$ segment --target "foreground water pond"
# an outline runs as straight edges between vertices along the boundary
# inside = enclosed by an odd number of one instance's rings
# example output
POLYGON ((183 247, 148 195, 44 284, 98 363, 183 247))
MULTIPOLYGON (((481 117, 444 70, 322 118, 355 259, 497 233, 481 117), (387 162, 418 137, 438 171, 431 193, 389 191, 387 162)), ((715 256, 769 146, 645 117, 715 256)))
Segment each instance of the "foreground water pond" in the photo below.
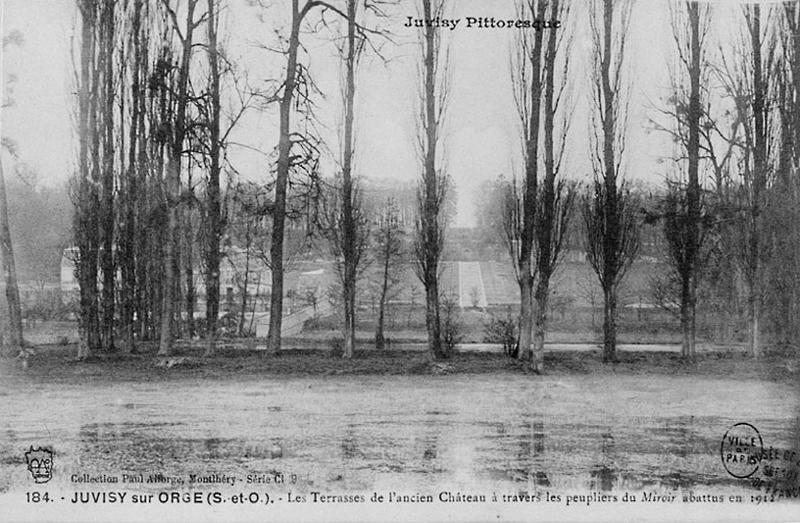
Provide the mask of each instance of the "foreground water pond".
POLYGON ((55 448, 52 487, 64 489, 154 491, 170 486, 183 490, 252 486, 304 493, 318 490, 347 492, 380 489, 402 493, 495 491, 507 493, 581 490, 610 492, 634 489, 736 491, 751 489, 748 482, 728 475, 720 461, 720 443, 728 427, 743 420, 757 426, 766 446, 796 448, 798 392, 789 384, 757 380, 628 375, 536 377, 501 373, 482 375, 416 376, 341 376, 233 381, 174 381, 158 383, 0 384, 0 493, 31 488, 23 451, 45 444, 55 448))

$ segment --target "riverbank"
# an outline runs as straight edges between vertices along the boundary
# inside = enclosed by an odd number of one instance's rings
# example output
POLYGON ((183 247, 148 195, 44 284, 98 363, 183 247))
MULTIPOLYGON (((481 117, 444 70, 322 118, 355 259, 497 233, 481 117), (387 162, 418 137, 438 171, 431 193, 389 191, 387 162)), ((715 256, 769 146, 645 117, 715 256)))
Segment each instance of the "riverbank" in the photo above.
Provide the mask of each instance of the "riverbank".
MULTIPOLYGON (((529 374, 527 366, 502 354, 482 352, 458 352, 446 361, 431 361, 428 353, 417 350, 357 351, 352 359, 346 360, 335 352, 327 349, 289 349, 275 354, 243 348, 222 348, 212 357, 203 357, 203 345, 199 343, 182 346, 176 355, 165 358, 156 356, 154 347, 145 348, 146 352, 128 355, 118 354, 103 354, 86 361, 75 361, 76 348, 72 346, 36 346, 27 359, 27 365, 19 358, 0 359, 0 376, 4 380, 31 380, 37 382, 113 381, 228 380, 263 377, 273 378, 300 376, 355 375, 529 374)), ((700 352, 694 360, 686 361, 676 352, 630 349, 619 352, 619 363, 604 364, 600 349, 566 350, 562 349, 545 352, 545 374, 550 375, 587 375, 591 374, 714 376, 777 381, 797 382, 800 377, 800 358, 792 354, 769 354, 755 360, 738 348, 700 352)))

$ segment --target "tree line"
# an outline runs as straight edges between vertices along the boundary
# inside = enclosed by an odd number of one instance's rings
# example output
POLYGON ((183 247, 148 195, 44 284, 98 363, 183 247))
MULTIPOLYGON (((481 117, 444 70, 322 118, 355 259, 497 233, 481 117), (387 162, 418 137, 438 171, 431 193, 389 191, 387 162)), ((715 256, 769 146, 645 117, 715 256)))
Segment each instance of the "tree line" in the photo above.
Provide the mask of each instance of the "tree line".
POLYGON ((285 59, 284 75, 259 90, 239 81, 243 76, 225 52, 219 16, 230 8, 225 1, 201 0, 120 3, 107 0, 78 1, 81 34, 77 76, 78 163, 73 182, 74 228, 77 248, 76 271, 80 285, 79 358, 85 358, 97 351, 132 350, 138 340, 159 340, 159 355, 171 354, 176 336, 193 336, 196 295, 193 270, 198 259, 202 268, 206 302, 205 332, 208 355, 214 352, 219 314, 220 264, 226 234, 250 243, 252 228, 268 226, 271 232, 261 251, 272 274, 268 344, 271 351, 280 350, 287 225, 300 220, 330 241, 341 277, 346 323, 345 356, 353 355, 354 337, 355 288, 365 232, 354 165, 355 70, 366 47, 376 50, 382 31, 369 25, 385 17, 384 2, 346 2, 342 5, 315 0, 287 2, 289 27, 279 51, 285 59), (345 44, 337 44, 346 73, 343 85, 344 125, 340 169, 335 180, 322 180, 319 161, 324 145, 313 128, 316 118, 313 109, 319 92, 304 59, 303 28, 312 19, 330 33, 331 43, 343 35, 345 44), (258 189, 242 191, 242 182, 223 183, 223 171, 236 172, 227 157, 230 133, 246 111, 277 106, 280 136, 264 170, 272 174, 258 189), (234 110, 224 110, 233 100, 234 110), (329 26, 329 16, 338 22, 329 26))
MULTIPOLYGON (((568 132, 570 114, 557 106, 569 81, 569 36, 519 36, 511 81, 520 115, 524 173, 522 179, 501 177, 490 184, 492 209, 483 210, 484 220, 500 232, 514 264, 521 297, 517 357, 530 360, 532 369, 541 371, 549 280, 566 245, 578 243, 584 248, 603 294, 603 361, 616 361, 617 289, 640 251, 643 227, 652 235, 654 225, 662 230, 668 273, 658 277, 659 302, 677 309, 683 335, 682 354, 689 359, 695 356, 697 293, 703 293, 703 304, 735 322, 742 318, 748 326, 747 344, 753 357, 762 354, 765 318, 777 345, 796 346, 797 333, 798 253, 794 229, 788 225, 797 213, 799 95, 798 38, 799 5, 792 1, 773 8, 753 4, 736 9, 737 25, 730 42, 717 42, 716 52, 710 36, 713 7, 701 2, 671 2, 669 6, 673 61, 669 63, 669 94, 651 109, 653 127, 670 138, 671 151, 664 153, 664 186, 648 194, 634 188, 624 172, 628 109, 635 80, 626 67, 626 50, 633 2, 626 0, 596 0, 587 7, 591 40, 590 53, 591 144, 592 182, 580 189, 558 171, 565 141, 554 142, 552 136, 568 132), (561 84, 552 80, 559 71, 561 84)), ((555 0, 521 4, 522 15, 559 17, 569 27, 570 10, 555 0)))
MULTIPOLYGON (((371 222, 364 204, 358 162, 359 67, 367 53, 383 60, 382 45, 395 43, 388 24, 398 19, 397 3, 389 0, 288 0, 280 5, 289 24, 279 30, 280 74, 256 90, 245 80, 247 68, 227 55, 223 19, 230 6, 223 0, 145 1, 79 0, 75 50, 77 161, 71 183, 76 274, 79 282, 79 358, 103 351, 131 351, 141 341, 158 341, 161 356, 173 352, 175 338, 195 336, 195 267, 201 267, 206 297, 205 324, 206 354, 215 352, 220 304, 220 265, 226 241, 250 242, 250 226, 269 230, 258 250, 271 271, 268 350, 280 350, 286 264, 292 248, 286 234, 293 224, 326 242, 338 276, 343 313, 344 357, 351 357, 355 347, 356 290, 370 260, 386 273, 379 316, 383 318, 392 258, 398 257, 395 219, 390 212, 371 222), (276 108, 278 137, 272 152, 264 155, 264 178, 244 192, 229 158, 231 133, 246 112, 276 108), (339 58, 341 115, 335 147, 321 139, 315 108, 324 99, 316 84, 305 45, 309 27, 324 37, 339 58), (325 174, 324 155, 336 147, 334 175, 325 174), (378 257, 366 252, 377 243, 378 257)), ((693 1, 670 3, 672 42, 669 94, 654 109, 653 125, 669 137, 672 150, 665 153, 664 189, 648 199, 633 190, 625 166, 629 108, 636 79, 629 69, 629 38, 633 0, 596 0, 579 5, 569 0, 519 0, 514 3, 520 19, 561 20, 558 29, 515 32, 510 46, 508 87, 518 116, 520 175, 499 181, 495 226, 513 264, 520 294, 516 355, 541 373, 551 282, 568 244, 581 243, 603 293, 603 360, 616 361, 617 292, 641 247, 641 228, 657 224, 663 231, 670 271, 663 284, 680 311, 684 356, 695 355, 697 293, 717 296, 715 302, 748 318, 750 351, 757 357, 763 348, 764 319, 781 342, 793 343, 797 334, 800 249, 796 229, 800 151, 800 12, 797 1, 774 6, 745 5, 736 13, 737 29, 714 43, 710 36, 713 6, 693 1), (586 91, 590 101, 590 145, 587 151, 568 150, 576 97, 586 91), (590 183, 579 186, 565 170, 565 158, 578 153, 591 159, 590 183), (572 46, 579 17, 587 17, 590 44, 585 58, 572 46), (573 64, 577 58, 590 60, 589 74, 573 64)), ((412 243, 417 275, 424 287, 428 347, 433 359, 448 358, 452 349, 442 324, 441 263, 453 185, 446 161, 447 113, 451 92, 450 36, 430 25, 419 31, 412 59, 417 71, 414 137, 418 159, 417 210, 412 243)), ((0 205, 0 233, 7 293, 13 293, 13 256, 0 205)), ((433 19, 453 8, 444 0, 416 1, 420 18, 433 19)), ((376 344, 383 345, 382 327, 377 328, 376 344)))

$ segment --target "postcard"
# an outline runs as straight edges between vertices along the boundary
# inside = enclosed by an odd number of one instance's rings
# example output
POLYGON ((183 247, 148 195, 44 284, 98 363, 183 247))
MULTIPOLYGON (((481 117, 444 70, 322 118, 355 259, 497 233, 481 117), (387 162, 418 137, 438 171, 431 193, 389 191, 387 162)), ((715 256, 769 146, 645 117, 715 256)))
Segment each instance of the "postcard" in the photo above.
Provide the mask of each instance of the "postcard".
POLYGON ((556 0, 5 0, 0 10, 2 98, 0 113, 0 511, 3 521, 797 521, 800 511, 800 2, 789 1, 556 0))

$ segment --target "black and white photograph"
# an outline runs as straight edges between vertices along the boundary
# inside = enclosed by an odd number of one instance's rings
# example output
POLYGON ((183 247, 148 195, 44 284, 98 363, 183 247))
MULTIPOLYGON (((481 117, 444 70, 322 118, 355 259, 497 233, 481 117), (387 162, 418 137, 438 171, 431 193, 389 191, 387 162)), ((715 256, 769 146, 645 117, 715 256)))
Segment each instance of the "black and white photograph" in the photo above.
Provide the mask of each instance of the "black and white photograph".
POLYGON ((0 0, 0 521, 800 521, 800 0, 0 0))

